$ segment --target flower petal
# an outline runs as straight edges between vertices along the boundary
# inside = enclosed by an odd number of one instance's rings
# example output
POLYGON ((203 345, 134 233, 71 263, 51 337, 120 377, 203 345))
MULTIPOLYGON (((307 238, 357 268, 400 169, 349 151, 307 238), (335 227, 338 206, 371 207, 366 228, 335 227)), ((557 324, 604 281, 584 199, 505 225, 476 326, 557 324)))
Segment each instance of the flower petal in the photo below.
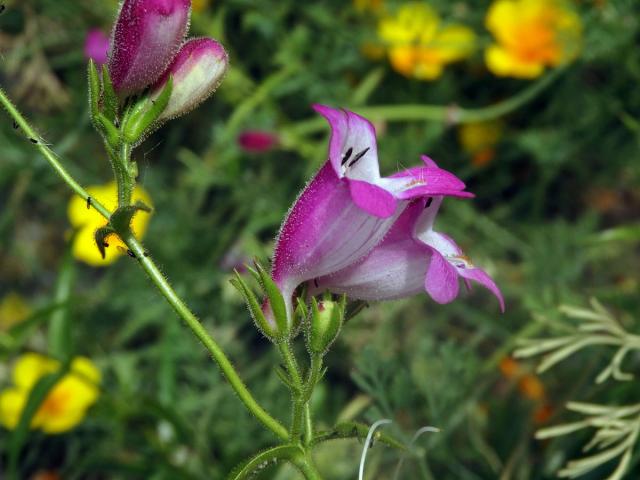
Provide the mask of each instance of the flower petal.
POLYGON ((504 313, 505 307, 504 299, 500 290, 491 277, 483 270, 479 268, 456 268, 458 274, 466 279, 473 280, 481 284, 495 295, 499 302, 501 311, 504 313))
POLYGON ((444 304, 449 303, 455 299, 459 292, 458 274, 455 268, 436 250, 432 248, 432 255, 428 266, 424 285, 427 292, 437 303, 444 304))
POLYGON ((375 183, 380 177, 377 152, 376 135, 374 126, 366 119, 350 111, 334 109, 323 105, 313 105, 314 110, 324 116, 330 124, 331 132, 329 151, 329 159, 334 170, 339 178, 346 177, 350 179, 361 180, 375 183))
POLYGON ((355 180, 350 180, 349 186, 351 197, 356 205, 366 212, 374 216, 381 218, 387 218, 394 214, 397 207, 397 202, 392 194, 383 188, 376 185, 361 181, 355 180))

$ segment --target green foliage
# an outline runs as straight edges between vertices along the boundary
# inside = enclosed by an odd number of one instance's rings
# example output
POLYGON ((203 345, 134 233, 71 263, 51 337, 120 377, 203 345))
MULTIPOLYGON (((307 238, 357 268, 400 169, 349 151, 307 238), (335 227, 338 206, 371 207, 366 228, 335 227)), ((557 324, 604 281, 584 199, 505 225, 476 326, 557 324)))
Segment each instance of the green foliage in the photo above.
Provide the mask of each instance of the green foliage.
MULTIPOLYGON (((414 433, 427 424, 441 430, 418 438, 402 469, 422 479, 548 479, 576 473, 587 479, 606 478, 615 468, 637 470, 638 380, 624 375, 638 370, 639 357, 626 348, 626 339, 638 334, 640 266, 638 224, 640 165, 640 65, 638 5, 632 0, 579 3, 585 39, 581 55, 531 101, 500 117, 505 131, 490 163, 478 167, 458 143, 457 126, 442 119, 388 120, 378 115, 379 153, 383 174, 414 165, 424 152, 465 180, 476 199, 446 202, 435 228, 453 236, 474 261, 492 274, 505 294, 507 311, 501 316, 494 299, 479 288, 444 307, 422 297, 371 306, 347 322, 323 363, 327 369, 309 405, 327 439, 317 450, 316 463, 327 479, 355 479, 367 425, 384 417, 394 420, 383 432, 409 446, 414 433), (527 362, 517 361, 518 374, 508 375, 501 362, 525 340, 549 330, 558 334, 524 353, 547 352, 546 366, 562 361, 539 377, 527 362), (558 305, 579 304, 594 296, 610 307, 617 328, 599 321, 577 325, 557 310, 558 305), (595 335, 610 347, 579 350, 595 335), (584 417, 567 427, 564 406, 584 417), (536 380, 544 393, 534 397, 525 385, 536 380), (535 441, 536 430, 542 438, 572 432, 552 442, 535 441), (600 373, 626 381, 594 383, 600 373), (595 428, 591 444, 579 430, 595 428), (592 457, 613 448, 617 455, 592 457)), ((376 39, 374 16, 360 13, 348 2, 299 2, 292 0, 228 0, 193 16, 193 34, 216 36, 230 52, 231 70, 214 98, 195 111, 149 136, 133 155, 141 183, 152 195, 154 212, 144 244, 209 331, 213 331, 257 399, 284 424, 290 399, 273 367, 280 361, 252 325, 241 297, 228 283, 250 258, 268 259, 280 221, 308 178, 326 158, 328 140, 324 124, 312 115, 311 103, 358 108, 409 104, 482 108, 518 95, 533 83, 492 77, 483 66, 482 54, 447 69, 442 78, 429 84, 396 74, 385 61, 365 58, 360 47, 376 39), (260 128, 278 134, 279 146, 262 154, 246 152, 236 143, 239 133, 260 128)), ((105 270, 74 263, 75 284, 62 298, 54 294, 70 234, 66 210, 70 193, 36 152, 23 130, 0 117, 0 299, 11 290, 24 295, 33 311, 22 323, 0 331, 0 389, 10 385, 10 365, 21 351, 45 351, 56 313, 67 315, 64 348, 95 360, 104 374, 100 400, 80 427, 55 437, 28 430, 0 431, 0 466, 15 455, 19 478, 32 478, 37 472, 56 471, 63 478, 222 479, 253 452, 272 449, 274 438, 244 408, 208 356, 127 255, 105 270)), ((10 1, 0 19, 0 83, 82 184, 106 183, 113 175, 99 138, 90 127, 90 109, 97 107, 99 85, 109 89, 96 70, 90 77, 94 95, 88 105, 84 34, 91 27, 109 28, 118 2, 10 1)), ((432 1, 445 19, 466 23, 480 34, 482 45, 491 41, 482 21, 490 2, 450 1, 432 1)), ((367 454, 367 478, 392 478, 403 452, 381 438, 367 454)), ((256 477, 282 480, 300 478, 292 468, 271 463, 256 477)), ((112 126, 114 105, 102 105, 105 121, 112 126)))

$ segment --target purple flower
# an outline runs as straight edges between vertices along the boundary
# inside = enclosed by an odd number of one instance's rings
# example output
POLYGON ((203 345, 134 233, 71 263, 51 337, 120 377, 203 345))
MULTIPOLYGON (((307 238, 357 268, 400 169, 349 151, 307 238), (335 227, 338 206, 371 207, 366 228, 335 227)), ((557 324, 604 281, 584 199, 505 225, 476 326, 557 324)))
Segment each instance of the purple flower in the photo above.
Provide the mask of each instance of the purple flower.
POLYGON ((88 59, 93 59, 96 64, 101 65, 105 64, 108 60, 109 40, 108 36, 100 29, 91 29, 86 34, 84 48, 84 56, 88 59))
POLYGON ((174 79, 169 103, 158 120, 172 119, 189 112, 210 96, 220 84, 228 66, 228 56, 223 46, 218 42, 209 38, 195 38, 184 43, 171 64, 162 75, 154 88, 152 98, 160 94, 170 75, 174 79))
POLYGON ((191 5, 191 0, 123 0, 112 34, 109 64, 109 70, 115 90, 122 98, 139 92, 156 81, 174 58, 187 32, 191 5))
MULTIPOLYGON (((446 235, 433 230, 433 224, 443 198, 439 196, 413 201, 400 216, 382 242, 378 245, 362 260, 336 273, 309 281, 310 295, 328 290, 335 293, 346 294, 352 299, 373 301, 378 300, 388 300, 412 296, 425 290, 436 302, 444 304, 453 301, 459 293, 459 277, 463 278, 466 284, 470 287, 470 280, 480 283, 494 294, 500 303, 501 310, 504 311, 504 301, 500 290, 485 271, 475 266, 454 241, 446 235)), ((425 157, 426 163, 435 165, 431 160, 425 157)))
POLYGON ((300 283, 337 272, 363 258, 380 242, 409 203, 411 198, 439 195, 466 197, 473 196, 464 190, 465 184, 452 174, 433 165, 409 169, 391 177, 380 177, 378 162, 375 129, 369 121, 352 112, 315 105, 315 110, 326 117, 331 127, 331 135, 328 160, 302 192, 285 218, 276 242, 272 271, 272 277, 280 289, 290 309, 293 292, 300 283))

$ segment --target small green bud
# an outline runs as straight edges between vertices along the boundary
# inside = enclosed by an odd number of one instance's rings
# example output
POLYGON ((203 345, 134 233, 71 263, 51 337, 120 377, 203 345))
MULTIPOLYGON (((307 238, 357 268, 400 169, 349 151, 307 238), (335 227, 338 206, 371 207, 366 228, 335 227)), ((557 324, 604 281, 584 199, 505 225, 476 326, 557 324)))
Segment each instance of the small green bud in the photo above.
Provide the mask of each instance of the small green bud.
POLYGON ((339 334, 343 323, 346 300, 344 295, 339 302, 328 300, 323 300, 319 302, 314 298, 312 298, 311 307, 311 315, 308 321, 307 332, 307 344, 311 352, 315 354, 324 355, 335 340, 339 334))

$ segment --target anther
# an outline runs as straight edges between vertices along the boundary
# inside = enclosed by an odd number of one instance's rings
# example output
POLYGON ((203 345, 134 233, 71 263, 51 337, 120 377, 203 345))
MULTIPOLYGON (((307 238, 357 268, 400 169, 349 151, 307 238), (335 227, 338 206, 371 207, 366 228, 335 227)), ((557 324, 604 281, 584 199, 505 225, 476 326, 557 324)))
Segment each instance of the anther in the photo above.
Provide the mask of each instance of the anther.
POLYGON ((351 156, 353 152, 353 148, 351 146, 344 154, 341 163, 341 165, 344 166, 351 156))
POLYGON ((433 199, 433 197, 429 197, 426 201, 425 205, 425 209, 430 207, 432 203, 433 199))
POLYGON ((314 278, 314 284, 317 289, 319 286, 318 279, 316 278, 314 278))
POLYGON ((355 156, 354 158, 348 165, 349 168, 356 164, 365 154, 369 151, 370 147, 368 147, 362 151, 355 156))

